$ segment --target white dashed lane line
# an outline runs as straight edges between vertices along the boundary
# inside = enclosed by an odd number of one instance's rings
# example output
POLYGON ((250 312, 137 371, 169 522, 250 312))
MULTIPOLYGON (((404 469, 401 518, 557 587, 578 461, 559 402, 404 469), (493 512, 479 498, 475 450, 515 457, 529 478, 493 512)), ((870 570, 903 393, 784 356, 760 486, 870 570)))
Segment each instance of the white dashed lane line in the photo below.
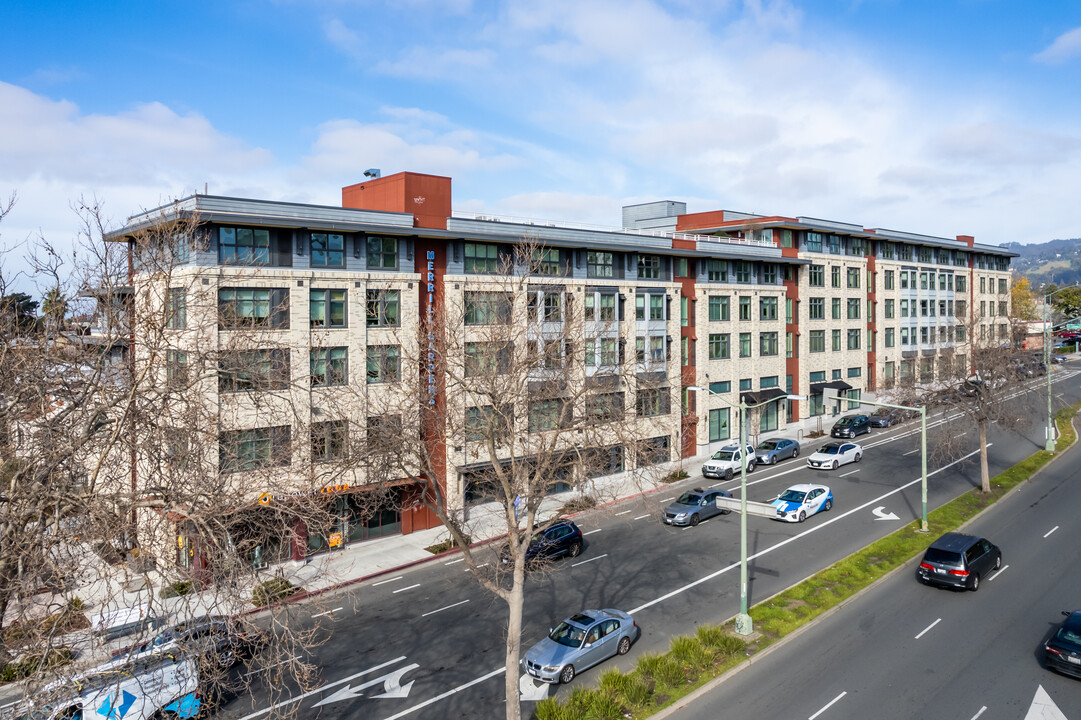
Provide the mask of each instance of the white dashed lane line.
POLYGON ((860 471, 861 470, 858 469, 845 473, 839 476, 840 477, 844 477, 860 472, 860 471))
POLYGON ((649 514, 645 514, 633 518, 633 520, 637 520, 649 517, 649 514))
POLYGON ((420 583, 398 589, 393 591, 393 594, 396 594, 402 592, 419 587, 420 587, 420 583))
POLYGON ((313 618, 331 615, 335 612, 340 611, 344 608, 342 607, 338 607, 333 609, 312 615, 313 618))
POLYGON ((919 639, 939 623, 941 622, 941 618, 938 618, 913 638, 915 639, 919 639))
POLYGON ((441 612, 445 610, 465 604, 470 601, 467 599, 453 604, 422 614, 421 617, 425 617, 441 612))
POLYGON ((574 567, 607 557, 607 553, 602 555, 598 556, 585 560, 572 564, 571 567, 574 567))
POLYGON ((459 563, 464 561, 464 557, 462 558, 458 558, 458 559, 446 562, 445 565, 451 565, 459 563))
POLYGON ((1001 567, 994 575, 990 577, 988 581, 992 581, 1008 569, 1009 565, 1008 564, 1001 567))
MULTIPOLYGON (((482 563, 484 564, 476 565, 477 569, 484 568, 482 567, 486 567, 491 563, 482 563)), ((469 572, 472 570, 468 567, 464 569, 465 572, 469 572)))
POLYGON ((598 528, 593 530, 583 533, 583 535, 590 535, 601 531, 602 529, 603 528, 598 528))
POLYGON ((373 586, 377 586, 385 584, 399 580, 401 580, 403 576, 396 576, 396 577, 374 583, 373 586))
POLYGON ((627 514, 628 514, 633 511, 631 510, 626 510, 614 514, 615 516, 619 516, 627 514))
POLYGON ((976 720, 987 710, 987 706, 982 706, 978 712, 970 719, 972 720, 976 720))
POLYGON ((841 693, 815 713, 809 716, 808 720, 814 720, 822 714, 846 695, 848 691, 842 691, 841 693))
POLYGON ((1043 536, 1045 539, 1053 533, 1058 529, 1060 528, 1057 525, 1054 527, 1045 534, 1043 536))

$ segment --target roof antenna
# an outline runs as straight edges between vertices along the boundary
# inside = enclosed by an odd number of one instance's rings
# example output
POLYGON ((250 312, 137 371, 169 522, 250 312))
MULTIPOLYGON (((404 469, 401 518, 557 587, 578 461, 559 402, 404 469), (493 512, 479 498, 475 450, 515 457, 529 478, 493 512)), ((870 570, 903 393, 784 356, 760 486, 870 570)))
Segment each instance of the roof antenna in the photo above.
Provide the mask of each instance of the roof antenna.
POLYGON ((208 183, 206 182, 204 182, 204 195, 208 195, 208 183))

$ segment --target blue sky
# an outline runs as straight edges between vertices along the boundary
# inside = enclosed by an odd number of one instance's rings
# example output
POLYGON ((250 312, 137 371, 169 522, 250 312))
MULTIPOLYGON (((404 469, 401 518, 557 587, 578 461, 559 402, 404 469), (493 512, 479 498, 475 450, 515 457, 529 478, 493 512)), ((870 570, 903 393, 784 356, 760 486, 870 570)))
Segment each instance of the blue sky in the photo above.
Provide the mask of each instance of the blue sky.
POLYGON ((444 174, 454 178, 454 207, 461 210, 617 226, 625 203, 662 199, 685 200, 690 212, 720 209, 817 217, 935 235, 974 234, 979 242, 1034 241, 1081 236, 1081 7, 1075 2, 1016 2, 1012 0, 694 1, 278 0, 274 2, 86 3, 7 1, 0 27, 0 194, 18 193, 18 204, 0 228, 0 242, 10 248, 42 235, 63 245, 78 231, 71 204, 81 197, 102 200, 114 224, 133 213, 208 186, 211 193, 330 204, 340 203, 340 187, 360 180, 366 167, 444 174))

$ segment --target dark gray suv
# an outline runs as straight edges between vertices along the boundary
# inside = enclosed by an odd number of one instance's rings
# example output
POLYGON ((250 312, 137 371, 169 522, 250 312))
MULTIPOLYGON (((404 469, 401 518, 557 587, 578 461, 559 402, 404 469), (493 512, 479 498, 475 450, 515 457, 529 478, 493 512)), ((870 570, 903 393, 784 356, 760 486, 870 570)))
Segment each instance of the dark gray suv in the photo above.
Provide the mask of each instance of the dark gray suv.
POLYGON ((926 583, 976 591, 979 587, 980 581, 991 572, 1000 568, 1002 563, 1002 555, 999 548, 984 538, 952 532, 945 534, 934 542, 927 550, 916 572, 917 579, 926 583))
POLYGON ((871 433, 871 423, 870 418, 866 415, 862 415, 847 416, 840 418, 831 429, 831 437, 850 438, 854 438, 861 434, 867 433, 871 433))

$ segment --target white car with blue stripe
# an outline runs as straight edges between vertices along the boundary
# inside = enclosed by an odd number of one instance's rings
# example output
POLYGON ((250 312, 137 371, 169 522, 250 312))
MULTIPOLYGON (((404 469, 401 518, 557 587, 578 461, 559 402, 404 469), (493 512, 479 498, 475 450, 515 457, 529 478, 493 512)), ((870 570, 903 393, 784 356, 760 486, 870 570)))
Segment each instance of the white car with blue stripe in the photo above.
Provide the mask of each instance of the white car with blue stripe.
POLYGON ((828 486, 813 484, 798 484, 790 487, 770 503, 777 509, 777 519, 788 522, 803 522, 806 518, 819 512, 831 510, 834 500, 831 490, 828 486))

